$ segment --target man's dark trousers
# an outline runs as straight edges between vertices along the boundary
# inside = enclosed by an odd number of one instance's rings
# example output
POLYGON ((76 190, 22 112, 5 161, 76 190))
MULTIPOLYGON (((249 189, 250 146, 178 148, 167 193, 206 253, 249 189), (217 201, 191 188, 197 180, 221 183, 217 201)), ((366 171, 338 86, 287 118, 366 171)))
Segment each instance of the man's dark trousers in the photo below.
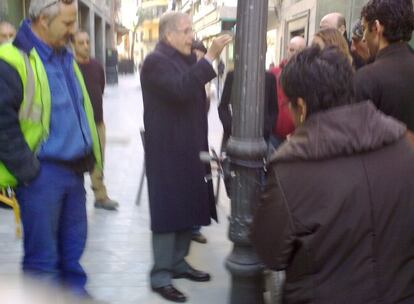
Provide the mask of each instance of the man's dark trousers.
POLYGON ((152 240, 154 260, 154 265, 151 271, 150 278, 151 276, 151 288, 157 288, 171 284, 172 275, 186 272, 189 268, 189 266, 185 259, 188 254, 192 236, 192 231, 190 227, 188 230, 169 233, 152 233, 152 240))
POLYGON ((26 274, 43 277, 66 287, 78 295, 85 293, 86 275, 79 262, 85 247, 87 232, 86 201, 83 174, 77 174, 62 165, 46 162, 41 162, 40 172, 36 179, 26 186, 19 186, 16 192, 21 209, 21 214, 24 231, 24 247, 23 270, 26 274))

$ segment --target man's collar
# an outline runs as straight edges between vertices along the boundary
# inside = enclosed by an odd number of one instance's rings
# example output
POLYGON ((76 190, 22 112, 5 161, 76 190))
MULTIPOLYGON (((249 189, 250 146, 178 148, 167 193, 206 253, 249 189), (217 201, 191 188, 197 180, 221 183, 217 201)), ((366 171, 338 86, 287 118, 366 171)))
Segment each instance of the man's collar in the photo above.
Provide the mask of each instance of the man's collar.
POLYGON ((165 42, 163 41, 159 41, 156 46, 156 50, 168 56, 169 57, 176 57, 176 56, 181 58, 190 65, 195 63, 197 61, 196 58, 195 54, 193 53, 189 55, 185 55, 181 53, 173 47, 169 45, 165 42))
POLYGON ((29 19, 24 19, 18 31, 15 39, 13 43, 14 45, 28 54, 35 47, 42 60, 48 60, 55 54, 59 53, 65 56, 68 52, 67 48, 62 48, 58 50, 55 50, 49 46, 38 37, 33 31, 31 27, 31 23, 29 19))
POLYGON ((379 51, 378 52, 376 56, 376 60, 386 57, 396 52, 409 48, 409 47, 408 43, 404 41, 400 41, 400 42, 391 43, 387 46, 379 51))
POLYGON ((172 56, 178 53, 178 51, 174 48, 165 42, 163 41, 159 41, 156 47, 157 50, 160 51, 165 54, 169 56, 172 56))

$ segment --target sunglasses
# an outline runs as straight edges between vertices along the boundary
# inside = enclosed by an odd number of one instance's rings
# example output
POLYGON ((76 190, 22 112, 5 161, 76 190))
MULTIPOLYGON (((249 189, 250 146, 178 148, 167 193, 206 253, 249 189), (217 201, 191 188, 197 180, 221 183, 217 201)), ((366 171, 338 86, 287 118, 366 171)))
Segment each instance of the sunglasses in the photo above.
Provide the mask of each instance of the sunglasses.
POLYGON ((45 9, 58 3, 61 2, 64 4, 68 5, 72 4, 75 0, 58 0, 51 2, 51 3, 44 7, 44 9, 45 9))

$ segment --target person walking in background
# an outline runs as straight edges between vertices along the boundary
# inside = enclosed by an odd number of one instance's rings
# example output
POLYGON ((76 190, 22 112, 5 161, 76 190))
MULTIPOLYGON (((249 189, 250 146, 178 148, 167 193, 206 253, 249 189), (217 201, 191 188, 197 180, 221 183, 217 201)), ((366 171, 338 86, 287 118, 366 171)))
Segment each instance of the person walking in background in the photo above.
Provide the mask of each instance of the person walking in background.
POLYGON ((328 29, 329 28, 333 28, 338 30, 347 42, 349 42, 348 39, 347 34, 346 19, 341 13, 335 12, 327 14, 323 17, 322 18, 320 22, 320 30, 328 29))
POLYGON ((347 42, 339 31, 333 28, 327 28, 317 32, 314 36, 312 43, 319 45, 321 49, 331 46, 336 46, 342 53, 342 54, 348 58, 351 65, 353 64, 353 59, 348 46, 347 42))
MULTIPOLYGON (((75 58, 81 70, 93 107, 95 121, 99 136, 102 154, 104 158, 106 138, 105 126, 103 118, 103 95, 105 87, 105 76, 103 68, 98 61, 90 57, 89 34, 85 31, 79 31, 72 37, 72 42, 75 58)), ((97 167, 90 173, 92 188, 94 192, 95 200, 95 207, 110 210, 117 210, 119 203, 111 199, 108 196, 106 187, 104 183, 104 177, 103 170, 97 167)))
POLYGON ((271 144, 275 149, 286 139, 289 134, 293 132, 294 126, 292 118, 288 106, 288 100, 284 93, 283 89, 280 84, 280 76, 285 66, 293 56, 302 50, 306 47, 306 42, 304 38, 300 36, 294 36, 290 41, 288 45, 287 54, 286 58, 281 62, 279 66, 271 70, 276 79, 276 88, 277 100, 276 100, 278 107, 278 111, 272 132, 272 133, 269 139, 271 144))
POLYGON ((0 21, 0 45, 4 43, 11 42, 14 38, 16 34, 16 30, 14 26, 8 22, 6 21, 0 21))
POLYGON ((333 12, 326 15, 321 19, 320 24, 320 31, 323 31, 327 29, 337 29, 345 40, 347 44, 352 57, 352 63, 356 71, 363 65, 360 60, 356 53, 351 51, 352 45, 352 41, 350 41, 348 37, 347 30, 346 20, 343 14, 337 12, 333 12))
POLYGON ((414 303, 414 147, 409 141, 406 128, 403 124, 377 110, 370 101, 356 102, 354 90, 353 71, 348 59, 335 46, 320 50, 319 46, 314 46, 303 51, 290 60, 282 72, 281 80, 284 91, 289 100, 296 127, 291 137, 274 152, 268 166, 268 180, 262 199, 254 215, 252 234, 252 242, 259 256, 270 270, 286 270, 286 279, 283 289, 283 303, 322 304, 334 304, 414 303))
MULTIPOLYGON (((12 42, 16 34, 16 31, 13 25, 5 21, 0 21, 0 45, 5 43, 12 42)), ((7 209, 12 209, 12 207, 2 202, 0 202, 0 208, 7 209)))
POLYGON ((414 88, 413 84, 414 74, 414 54, 408 42, 411 38, 414 27, 413 1, 405 0, 370 0, 363 8, 361 13, 362 25, 364 32, 364 38, 367 43, 370 54, 376 61, 358 70, 355 79, 356 95, 358 101, 371 100, 382 111, 386 114, 392 116, 405 123, 410 131, 414 131, 414 88))
POLYGON ((194 36, 190 17, 186 14, 178 12, 168 12, 161 17, 159 25, 159 41, 154 51, 145 58, 141 73, 141 83, 144 106, 145 148, 145 159, 148 184, 154 263, 150 276, 152 290, 166 299, 177 302, 185 302, 188 298, 172 285, 171 278, 185 278, 193 281, 202 282, 210 280, 210 274, 195 269, 188 264, 185 259, 189 251, 192 236, 191 229, 197 225, 210 225, 210 218, 217 219, 212 183, 204 181, 204 177, 210 173, 210 167, 199 160, 199 152, 208 150, 205 84, 217 76, 211 64, 233 37, 224 35, 214 39, 205 56, 197 62, 192 50, 194 36))
POLYGON ((361 20, 357 20, 354 24, 352 28, 351 45, 350 50, 353 57, 355 70, 357 70, 373 61, 370 55, 369 49, 366 41, 363 37, 363 30, 361 20))
MULTIPOLYGON (((276 80, 274 75, 266 70, 265 75, 264 107, 263 132, 264 140, 268 143, 278 112, 278 104, 276 92, 276 80)), ((234 71, 229 71, 224 82, 223 92, 218 109, 219 117, 223 127, 223 133, 222 148, 224 152, 227 144, 227 143, 231 135, 232 127, 232 120, 233 102, 238 102, 231 99, 231 96, 233 87, 234 75, 234 71)))
MULTIPOLYGON (((273 151, 273 144, 269 141, 278 111, 278 102, 276 92, 276 80, 274 75, 270 72, 266 71, 265 74, 264 103, 263 108, 264 112, 263 117, 263 137, 268 146, 268 151, 273 151)), ((229 71, 226 76, 223 89, 223 92, 218 109, 219 117, 223 127, 223 135, 221 147, 222 152, 226 151, 228 141, 232 133, 232 122, 233 106, 236 101, 232 99, 231 95, 232 95, 234 76, 234 71, 229 71)), ((226 192, 229 198, 231 195, 231 176, 225 176, 224 181, 226 192)))
MULTIPOLYGON (((196 55, 197 61, 201 60, 205 55, 207 53, 207 49, 204 45, 200 40, 194 40, 192 45, 192 49, 195 55, 196 55)), ((203 244, 207 243, 207 239, 201 232, 201 226, 196 225, 192 229, 192 240, 199 243, 203 244)), ((209 82, 205 85, 206 95, 206 114, 207 116, 209 111, 211 102, 210 95, 210 82, 209 82)))
POLYGON ((84 172, 91 170, 95 166, 102 167, 101 152, 92 108, 82 75, 72 55, 66 47, 76 30, 78 3, 73 0, 58 1, 52 0, 31 0, 29 10, 29 19, 23 21, 12 44, 0 45, 0 186, 16 186, 16 194, 21 210, 21 217, 24 230, 24 253, 22 267, 25 274, 61 285, 80 297, 88 297, 85 287, 87 276, 79 261, 84 251, 87 233, 86 199, 84 185, 84 172))

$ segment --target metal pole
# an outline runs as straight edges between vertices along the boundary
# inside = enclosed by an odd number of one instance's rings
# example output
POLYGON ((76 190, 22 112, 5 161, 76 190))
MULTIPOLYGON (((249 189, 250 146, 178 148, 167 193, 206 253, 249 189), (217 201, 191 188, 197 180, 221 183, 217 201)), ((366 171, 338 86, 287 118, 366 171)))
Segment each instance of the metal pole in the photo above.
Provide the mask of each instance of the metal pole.
POLYGON ((235 172, 231 188, 231 212, 229 238, 234 243, 232 253, 227 257, 226 265, 232 276, 232 282, 230 300, 230 304, 264 304, 263 293, 264 289, 262 264, 253 250, 249 237, 250 225, 252 221, 252 212, 260 197, 263 160, 266 154, 267 146, 263 138, 264 94, 266 35, 268 0, 242 0, 238 3, 237 14, 235 79, 232 94, 233 115, 232 136, 228 142, 227 151, 235 172))

